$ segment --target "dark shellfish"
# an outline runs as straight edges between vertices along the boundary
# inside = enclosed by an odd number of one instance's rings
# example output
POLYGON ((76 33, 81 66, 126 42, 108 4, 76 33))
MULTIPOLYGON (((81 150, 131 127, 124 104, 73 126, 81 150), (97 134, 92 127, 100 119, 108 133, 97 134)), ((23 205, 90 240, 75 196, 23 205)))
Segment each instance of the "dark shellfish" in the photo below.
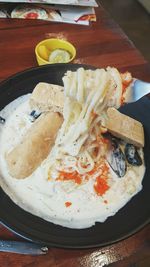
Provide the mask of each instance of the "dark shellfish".
POLYGON ((113 170, 119 177, 123 177, 125 175, 127 168, 126 160, 125 156, 120 147, 116 139, 112 138, 112 148, 109 154, 108 160, 109 164, 113 170))
POLYGON ((126 144, 125 149, 125 155, 128 162, 130 164, 134 166, 138 166, 142 165, 142 160, 138 152, 136 147, 134 145, 130 144, 126 144))

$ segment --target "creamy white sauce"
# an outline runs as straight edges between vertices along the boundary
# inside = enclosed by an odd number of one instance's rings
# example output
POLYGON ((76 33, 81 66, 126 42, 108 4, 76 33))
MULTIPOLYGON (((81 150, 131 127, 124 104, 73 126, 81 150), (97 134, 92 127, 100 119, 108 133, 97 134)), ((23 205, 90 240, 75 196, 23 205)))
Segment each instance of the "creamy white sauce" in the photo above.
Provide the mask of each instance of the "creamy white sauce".
MULTIPOLYGON (((46 220, 57 224, 71 228, 76 228, 80 229, 89 227, 95 224, 95 222, 103 222, 110 216, 112 216, 120 209, 136 194, 142 189, 142 181, 145 171, 144 163, 141 167, 129 167, 126 175, 122 178, 117 177, 112 170, 111 188, 101 197, 96 194, 93 188, 94 181, 91 179, 84 184, 78 185, 71 181, 55 181, 54 179, 48 180, 46 170, 46 160, 39 166, 33 174, 25 179, 18 180, 10 176, 5 158, 6 153, 7 153, 20 142, 23 136, 32 124, 30 116, 31 110, 28 99, 30 95, 28 94, 17 99, 8 105, 0 112, 0 116, 4 117, 6 120, 5 124, 0 124, 0 176, 0 182, 3 189, 15 203, 25 210, 46 220), (73 204, 68 207, 65 206, 65 202, 70 202, 73 204), (107 204, 103 201, 107 200, 107 204)), ((143 157, 142 149, 141 151, 141 156, 143 157)))

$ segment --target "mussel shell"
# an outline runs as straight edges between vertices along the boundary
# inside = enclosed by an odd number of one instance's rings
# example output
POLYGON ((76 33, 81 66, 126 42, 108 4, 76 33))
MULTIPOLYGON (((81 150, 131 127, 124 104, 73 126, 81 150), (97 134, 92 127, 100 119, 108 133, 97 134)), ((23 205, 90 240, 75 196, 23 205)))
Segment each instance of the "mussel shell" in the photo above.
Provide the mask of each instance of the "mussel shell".
POLYGON ((115 139, 112 139, 112 148, 110 152, 108 160, 109 164, 113 170, 118 176, 119 177, 123 177, 125 175, 127 168, 126 160, 125 156, 118 143, 115 139))
POLYGON ((138 152, 136 147, 134 145, 130 144, 126 144, 125 149, 125 155, 128 162, 130 164, 134 166, 138 166, 142 165, 142 160, 138 152))

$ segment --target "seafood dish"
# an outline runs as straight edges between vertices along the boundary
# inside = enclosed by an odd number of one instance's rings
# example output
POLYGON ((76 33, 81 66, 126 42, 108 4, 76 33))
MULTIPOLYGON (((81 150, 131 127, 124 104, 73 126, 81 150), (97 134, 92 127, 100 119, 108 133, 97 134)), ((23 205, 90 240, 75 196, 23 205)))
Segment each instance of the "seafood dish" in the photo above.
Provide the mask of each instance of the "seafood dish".
POLYGON ((89 69, 79 68, 75 71, 68 70, 62 78, 63 86, 47 83, 42 81, 35 86, 32 93, 20 96, 5 107, 0 112, 0 177, 1 187, 12 200, 23 209, 52 223, 74 229, 82 229, 91 227, 97 223, 102 223, 115 214, 131 200, 136 194, 142 190, 142 183, 145 171, 144 155, 143 151, 144 143, 144 130, 141 122, 121 113, 118 109, 127 102, 130 94, 130 89, 133 78, 129 72, 121 73, 115 68, 109 66, 105 69, 89 69))

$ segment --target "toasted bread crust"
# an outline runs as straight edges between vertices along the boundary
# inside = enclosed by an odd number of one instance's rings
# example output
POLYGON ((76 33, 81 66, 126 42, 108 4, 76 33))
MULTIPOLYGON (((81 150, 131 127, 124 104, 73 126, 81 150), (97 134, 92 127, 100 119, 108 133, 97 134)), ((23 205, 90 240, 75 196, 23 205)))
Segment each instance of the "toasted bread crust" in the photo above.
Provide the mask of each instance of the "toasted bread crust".
POLYGON ((117 110, 114 108, 108 108, 107 112, 108 118, 105 125, 108 131, 109 132, 113 135, 117 137, 122 139, 128 143, 130 143, 138 147, 144 147, 144 130, 142 124, 138 121, 128 116, 121 113, 117 110))
POLYGON ((54 144, 57 133, 63 121, 62 116, 58 113, 48 112, 42 114, 34 123, 25 135, 23 139, 11 152, 6 155, 6 159, 10 175, 18 179, 21 179, 27 177, 32 174, 32 173, 41 163, 49 154, 51 149, 54 144))
POLYGON ((62 86, 41 82, 37 84, 32 93, 30 99, 29 103, 30 105, 33 109, 38 108, 41 112, 50 111, 58 112, 62 113, 63 112, 64 100, 64 95, 63 90, 64 90, 62 86))

